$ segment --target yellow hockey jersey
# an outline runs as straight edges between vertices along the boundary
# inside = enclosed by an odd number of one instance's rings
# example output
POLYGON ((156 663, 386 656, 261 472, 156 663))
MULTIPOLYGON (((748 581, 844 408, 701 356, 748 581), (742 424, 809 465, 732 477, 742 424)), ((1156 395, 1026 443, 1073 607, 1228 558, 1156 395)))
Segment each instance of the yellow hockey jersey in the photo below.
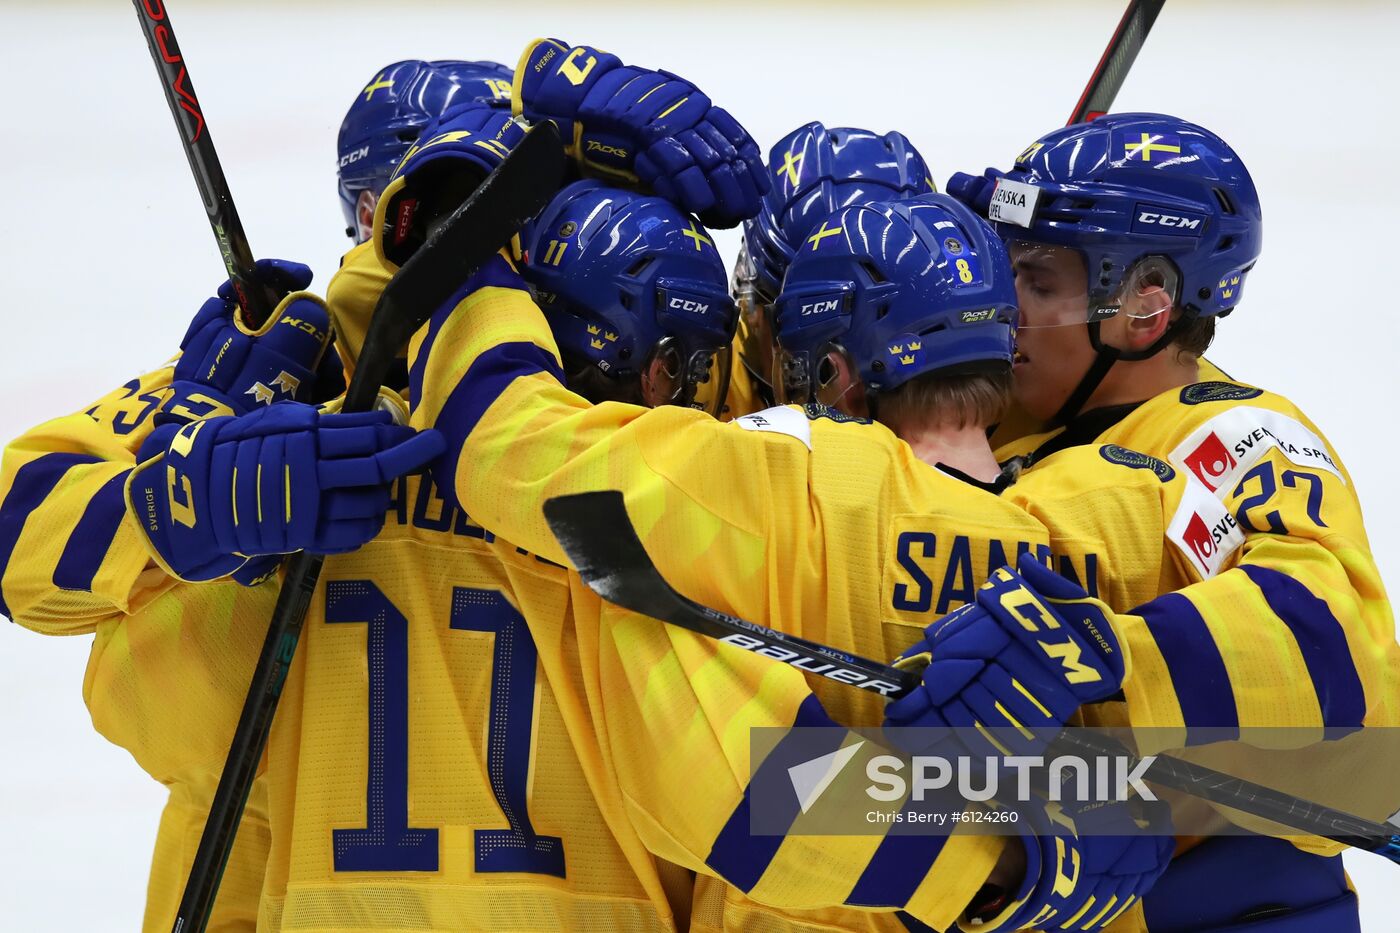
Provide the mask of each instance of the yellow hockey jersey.
MULTIPOLYGON (((499 542, 442 503, 428 483, 413 479, 397 489, 385 534, 370 548, 328 564, 268 749, 273 794, 269 802, 264 778, 255 785, 209 929, 226 930, 273 929, 489 929, 684 928, 690 876, 656 861, 631 838, 614 842, 611 826, 626 816, 599 812, 544 678, 536 678, 535 648, 515 606, 523 607, 557 638, 553 651, 565 652, 569 586, 565 572, 499 542), (384 602, 358 625, 335 625, 364 603, 357 590, 368 587, 384 602), (532 817, 567 831, 572 858, 555 835, 538 834, 522 849, 532 817), (416 821, 381 846, 400 809, 416 821), (531 807, 532 784, 551 787, 548 801, 531 807), (411 848, 419 822, 430 825, 418 850, 411 848)), ((6 453, 0 523, 25 545, 7 554, 3 574, 15 618, 47 634, 97 631, 84 688, 96 727, 171 789, 153 860, 145 930, 169 929, 277 593, 276 582, 249 589, 226 581, 193 586, 166 578, 148 564, 145 549, 115 505, 106 548, 92 533, 108 484, 119 490, 159 401, 123 420, 132 395, 163 399, 168 367, 114 393, 86 412, 40 426, 10 445, 6 453), (87 589, 59 588, 79 546, 93 554, 87 589), (38 485, 34 477, 51 465, 59 481, 38 485)))
POLYGON ((1163 565, 1161 593, 1173 593, 1128 616, 1119 635, 1130 643, 1137 675, 1124 687, 1132 723, 1173 729, 1274 727, 1339 728, 1395 724, 1400 713, 1400 649, 1396 645, 1392 613, 1370 550, 1354 486, 1346 469, 1317 427, 1286 398, 1242 383, 1211 380, 1166 391, 1138 406, 1086 415, 1068 429, 1029 437, 999 451, 998 456, 1029 455, 1028 478, 1087 445, 1117 444, 1155 456, 1188 478, 1191 499, 1224 518, 1213 522, 1208 514, 1185 513, 1167 530, 1170 538, 1189 553, 1203 580, 1163 565))
MULTIPOLYGON (((566 560, 543 520, 539 503, 556 494, 621 487, 633 521, 662 572, 687 596, 727 612, 869 656, 890 658, 913 642, 930 622, 967 601, 988 573, 1027 549, 1115 605, 1126 608, 1155 596, 1163 562, 1195 573, 1188 550, 1168 554, 1167 524, 1186 503, 1187 478, 1164 463, 1119 448, 1085 449, 1066 459, 1066 469, 1032 480, 1018 499, 1002 498, 921 462, 886 428, 820 408, 773 408, 723 425, 694 411, 589 404, 562 386, 556 353, 545 319, 515 288, 464 289, 460 305, 439 312, 409 351, 418 402, 414 417, 448 434, 453 490, 474 518, 551 560, 566 560)), ((980 886, 999 844, 958 835, 922 849, 908 838, 749 837, 746 779, 748 728, 834 720, 849 725, 877 725, 883 718, 880 698, 812 675, 807 678, 821 712, 795 694, 770 693, 768 684, 793 672, 770 664, 759 689, 735 689, 757 659, 608 607, 597 635, 617 685, 605 691, 608 736, 623 794, 633 801, 661 791, 658 773, 707 791, 692 807, 693 840, 671 828, 667 858, 730 882, 731 889, 700 883, 693 928, 902 928, 894 917, 821 907, 817 898, 835 893, 846 907, 903 905, 920 921, 945 929, 980 886), (696 740, 711 751, 671 761, 661 738, 696 740), (784 911, 791 886, 818 881, 834 890, 811 890, 784 911), (833 877, 825 870, 854 855, 864 862, 833 877)), ((575 624, 581 643, 589 630, 580 614, 575 624)))
MULTIPOLYGON (((0 468, 0 601, 15 622, 45 634, 94 634, 82 692, 98 733, 130 752, 141 767, 171 790, 158 829, 142 929, 148 933, 170 930, 276 594, 275 588, 247 589, 228 582, 195 589, 179 586, 150 562, 138 527, 125 513, 121 490, 155 414, 167 398, 172 370, 167 366, 135 379, 79 412, 41 424, 6 446, 0 468)), ((254 786, 208 929, 214 931, 251 930, 255 921, 268 845, 265 787, 260 779, 254 786)))

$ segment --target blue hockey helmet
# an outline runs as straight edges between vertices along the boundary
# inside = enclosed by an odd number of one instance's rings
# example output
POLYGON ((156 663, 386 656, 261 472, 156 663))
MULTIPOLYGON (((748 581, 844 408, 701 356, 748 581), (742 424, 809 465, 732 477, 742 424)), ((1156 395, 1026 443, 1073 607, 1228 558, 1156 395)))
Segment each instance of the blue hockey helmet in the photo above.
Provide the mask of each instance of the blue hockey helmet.
POLYGON ((885 393, 920 375, 1010 371, 1017 310, 1015 288, 1006 249, 988 222, 951 196, 932 194, 908 201, 876 203, 849 207, 824 219, 792 261, 775 307, 775 328, 780 351, 779 400, 787 403, 834 402, 823 394, 830 382, 823 365, 830 352, 843 353, 868 391, 885 393))
POLYGON ((771 148, 768 165, 773 185, 763 198, 759 214, 743 224, 744 245, 754 270, 753 284, 760 297, 771 303, 780 290, 786 269, 814 226, 831 213, 855 204, 906 199, 934 190, 925 161, 905 135, 895 131, 880 135, 868 130, 846 127, 828 128, 819 122, 811 122, 788 134, 771 148))
POLYGON ((697 389, 702 386, 712 415, 723 404, 728 382, 729 351, 736 325, 736 308, 729 294, 725 266, 710 236, 697 221, 666 200, 604 186, 601 182, 586 179, 565 187, 523 232, 525 263, 521 270, 545 312, 570 371, 591 367, 617 382, 631 377, 646 378, 655 388, 653 400, 697 407, 697 389))
POLYGON ((754 378, 766 383, 773 352, 770 312, 790 262, 818 222, 839 209, 856 204, 911 198, 935 189, 924 160, 907 137, 898 132, 879 134, 869 130, 848 127, 828 128, 819 122, 808 123, 791 132, 770 149, 768 164, 772 185, 762 200, 759 214, 743 224, 744 244, 736 261, 732 288, 740 314, 740 354, 754 378))
MULTIPOLYGON (((1122 113, 1055 130, 1023 150, 1010 173, 988 172, 983 188, 989 214, 1004 239, 1072 249, 1082 254, 1087 274, 1083 321, 1099 320, 1116 312, 1125 281, 1147 260, 1164 272, 1175 304, 1187 318, 1225 315, 1238 303, 1245 278, 1256 262, 1262 249, 1261 203, 1250 175, 1236 152, 1215 133, 1175 117, 1148 113, 1122 113)), ((955 176, 948 187, 963 190, 984 180, 955 176)))
POLYGON ((513 70, 495 62, 406 60, 386 66, 360 91, 343 120, 338 137, 338 187, 348 234, 360 243, 370 238, 374 205, 403 155, 418 138, 424 127, 452 104, 468 100, 481 100, 509 106, 513 70))

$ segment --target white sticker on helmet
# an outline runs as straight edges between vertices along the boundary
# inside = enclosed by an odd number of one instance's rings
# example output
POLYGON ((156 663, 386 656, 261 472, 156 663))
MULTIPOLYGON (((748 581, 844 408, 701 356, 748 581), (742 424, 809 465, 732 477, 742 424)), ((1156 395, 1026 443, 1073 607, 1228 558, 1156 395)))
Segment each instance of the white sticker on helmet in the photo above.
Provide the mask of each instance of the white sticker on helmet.
POLYGON ((1030 228, 1032 224, 1040 192, 1037 187, 1005 178, 998 178, 988 209, 989 220, 1030 228))

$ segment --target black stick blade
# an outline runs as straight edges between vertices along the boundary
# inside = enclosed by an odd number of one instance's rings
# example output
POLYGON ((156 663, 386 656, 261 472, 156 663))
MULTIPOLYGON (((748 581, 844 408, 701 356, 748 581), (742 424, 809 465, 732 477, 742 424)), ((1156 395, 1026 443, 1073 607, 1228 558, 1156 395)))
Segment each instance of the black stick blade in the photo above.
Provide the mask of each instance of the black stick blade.
POLYGON ((878 662, 733 616, 697 602, 681 594, 661 574, 636 533, 628 515, 621 492, 613 490, 568 495, 547 500, 543 506, 547 524, 586 584, 603 598, 619 606, 789 665, 809 674, 824 676, 892 697, 903 695, 919 683, 918 673, 902 671, 878 662))
POLYGON ((625 507, 623 494, 615 489, 550 498, 544 505, 545 518, 553 534, 586 585, 603 598, 626 609, 663 620, 672 620, 683 604, 655 566, 636 533, 625 507))

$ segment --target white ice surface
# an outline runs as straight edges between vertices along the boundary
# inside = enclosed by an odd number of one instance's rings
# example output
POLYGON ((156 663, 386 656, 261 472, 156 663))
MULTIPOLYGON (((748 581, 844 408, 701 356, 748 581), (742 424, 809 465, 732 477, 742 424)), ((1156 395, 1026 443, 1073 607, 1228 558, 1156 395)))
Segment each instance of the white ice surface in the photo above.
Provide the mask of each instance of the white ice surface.
MULTIPOLYGON (((257 4, 174 0, 173 19, 255 253, 310 262, 324 287, 345 245, 334 187, 334 136, 346 106, 379 65, 408 56, 514 59, 525 41, 542 34, 599 44, 630 60, 690 75, 745 123, 764 146, 806 119, 905 131, 944 180, 950 172, 1004 164, 1034 137, 1064 120, 1122 9, 1122 2, 699 4, 257 4)), ((1397 183, 1400 9, 1384 4, 1207 3, 1176 0, 1167 6, 1116 108, 1162 110, 1195 119, 1230 139, 1253 170, 1270 224, 1266 252, 1211 356, 1230 373, 1291 395, 1320 424, 1347 462, 1366 506, 1372 544, 1393 588, 1400 555, 1400 499, 1392 482, 1399 320, 1379 282, 1393 271, 1389 234, 1400 211, 1397 183)), ((222 278, 221 266, 129 3, 0 4, 0 178, 4 181, 0 290, 0 439, 80 406, 170 355, 195 308, 222 278)), ((164 791, 92 731, 80 695, 88 638, 47 639, 4 624, 0 639, 0 928, 17 931, 138 929, 148 858, 164 791)), ((1398 868, 1363 854, 1347 861, 1363 897, 1367 931, 1396 930, 1398 868)), ((737 240, 731 232, 721 244, 732 257, 737 240)))

